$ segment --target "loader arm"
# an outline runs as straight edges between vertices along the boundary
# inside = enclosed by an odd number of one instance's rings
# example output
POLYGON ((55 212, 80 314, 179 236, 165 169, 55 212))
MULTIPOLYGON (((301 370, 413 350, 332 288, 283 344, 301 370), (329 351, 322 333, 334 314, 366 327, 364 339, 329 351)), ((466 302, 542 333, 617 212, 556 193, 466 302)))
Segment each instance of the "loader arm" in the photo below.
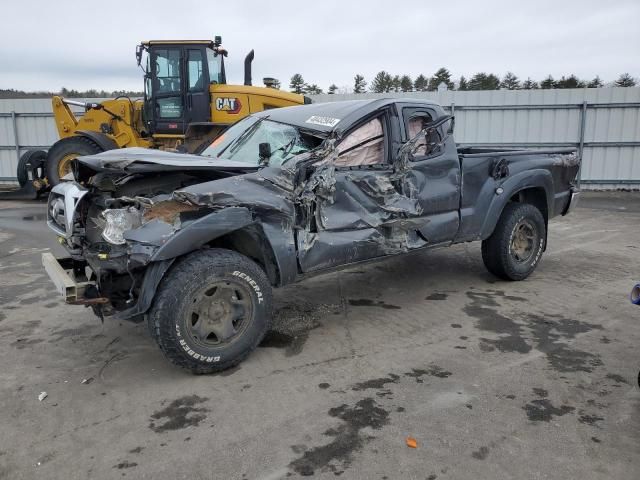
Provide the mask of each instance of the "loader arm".
POLYGON ((60 139, 68 137, 73 135, 77 128, 78 120, 71 110, 68 103, 67 104, 61 96, 52 96, 52 110, 56 126, 60 139))

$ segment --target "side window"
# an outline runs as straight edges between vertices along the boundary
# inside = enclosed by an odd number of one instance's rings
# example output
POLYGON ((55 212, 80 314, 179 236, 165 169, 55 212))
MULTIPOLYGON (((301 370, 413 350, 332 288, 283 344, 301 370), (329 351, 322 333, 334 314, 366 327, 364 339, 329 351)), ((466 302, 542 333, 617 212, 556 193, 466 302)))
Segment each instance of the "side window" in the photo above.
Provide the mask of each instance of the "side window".
POLYGON ((216 56, 212 49, 207 48, 206 52, 208 65, 209 75, 209 80, 211 84, 224 83, 222 78, 221 65, 221 59, 220 55, 216 56))
POLYGON ((337 147, 339 154, 334 163, 335 166, 355 166, 380 164, 384 163, 384 133, 381 118, 379 117, 368 122, 349 133, 337 147))
MULTIPOLYGON (((442 137, 439 129, 432 129, 427 131, 425 135, 419 138, 415 144, 412 156, 421 158, 433 156, 440 154, 442 149, 440 144, 442 137)), ((407 135, 407 140, 411 140, 423 130, 429 123, 433 122, 432 116, 425 112, 415 112, 405 119, 405 127, 407 135)))
POLYGON ((190 92, 198 92, 203 91, 204 87, 203 60, 201 50, 188 50, 188 61, 187 65, 188 83, 188 88, 190 92))

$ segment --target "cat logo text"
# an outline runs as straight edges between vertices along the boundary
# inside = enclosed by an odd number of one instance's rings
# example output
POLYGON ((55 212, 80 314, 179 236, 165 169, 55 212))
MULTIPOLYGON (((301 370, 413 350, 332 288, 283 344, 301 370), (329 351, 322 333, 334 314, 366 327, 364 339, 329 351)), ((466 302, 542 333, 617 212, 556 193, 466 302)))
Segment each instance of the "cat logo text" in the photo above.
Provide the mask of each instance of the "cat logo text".
POLYGON ((236 98, 220 97, 216 99, 216 110, 226 112, 230 114, 235 114, 239 112, 241 108, 241 102, 236 98))

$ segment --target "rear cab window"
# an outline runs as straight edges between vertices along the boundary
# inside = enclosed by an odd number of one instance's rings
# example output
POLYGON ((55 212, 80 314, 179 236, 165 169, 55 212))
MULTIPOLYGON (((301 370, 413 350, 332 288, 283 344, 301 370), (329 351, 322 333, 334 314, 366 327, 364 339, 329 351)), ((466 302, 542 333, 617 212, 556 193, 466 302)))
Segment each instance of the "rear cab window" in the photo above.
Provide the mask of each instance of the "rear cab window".
MULTIPOLYGON (((404 141, 408 141, 416 137, 427 125, 435 120, 436 113, 428 108, 418 107, 406 107, 402 109, 402 114, 405 132, 404 141)), ((437 156, 441 154, 444 148, 441 143, 444 136, 441 126, 437 129, 428 131, 417 139, 413 153, 413 161, 421 160, 437 156)))

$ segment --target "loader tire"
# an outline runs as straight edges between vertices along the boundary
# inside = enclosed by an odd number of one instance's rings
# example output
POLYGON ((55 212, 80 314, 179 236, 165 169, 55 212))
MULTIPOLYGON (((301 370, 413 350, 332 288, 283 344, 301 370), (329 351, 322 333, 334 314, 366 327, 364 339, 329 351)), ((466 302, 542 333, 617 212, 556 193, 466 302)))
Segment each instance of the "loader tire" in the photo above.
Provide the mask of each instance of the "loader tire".
POLYGON ((55 143, 48 152, 46 167, 47 178, 50 185, 54 186, 60 183, 62 177, 71 172, 71 161, 80 156, 97 154, 104 150, 90 139, 80 136, 75 136, 62 139, 55 143))
POLYGON ((271 326, 272 319, 271 312, 272 300, 271 287, 263 270, 250 259, 234 251, 223 249, 207 249, 194 252, 176 262, 162 280, 148 316, 149 329, 161 350, 171 362, 196 374, 219 372, 237 365, 255 349, 271 326))
POLYGON ((511 202, 506 205, 498 222, 491 236, 482 242, 482 256, 484 264, 489 271, 498 277, 507 280, 522 280, 528 277, 535 269, 545 248, 546 230, 544 218, 541 212, 533 205, 523 203, 511 202))
POLYGON ((20 157, 17 168, 17 177, 20 187, 24 187, 30 180, 43 179, 45 174, 44 169, 45 163, 47 156, 47 152, 43 150, 29 150, 20 157))

